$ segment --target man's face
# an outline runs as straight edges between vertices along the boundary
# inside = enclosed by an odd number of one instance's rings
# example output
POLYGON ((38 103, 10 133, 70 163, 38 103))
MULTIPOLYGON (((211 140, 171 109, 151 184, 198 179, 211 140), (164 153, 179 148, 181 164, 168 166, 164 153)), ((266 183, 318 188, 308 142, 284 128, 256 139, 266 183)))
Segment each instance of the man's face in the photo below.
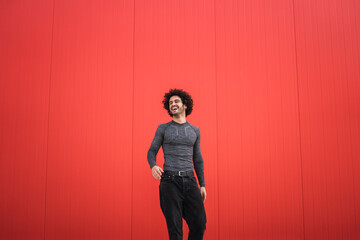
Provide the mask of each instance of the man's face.
POLYGON ((172 114, 173 115, 177 115, 183 113, 185 114, 185 109, 186 111, 187 106, 183 104, 180 97, 175 95, 169 99, 169 108, 172 114))

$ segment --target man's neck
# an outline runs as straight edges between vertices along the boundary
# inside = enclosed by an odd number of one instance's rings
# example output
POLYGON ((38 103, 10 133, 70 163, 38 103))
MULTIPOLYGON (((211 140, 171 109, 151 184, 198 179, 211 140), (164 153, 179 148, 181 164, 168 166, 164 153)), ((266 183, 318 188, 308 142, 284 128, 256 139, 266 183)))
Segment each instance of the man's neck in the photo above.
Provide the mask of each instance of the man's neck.
POLYGON ((173 118, 173 122, 174 121, 177 123, 181 124, 186 123, 186 117, 184 116, 175 116, 174 114, 173 118))

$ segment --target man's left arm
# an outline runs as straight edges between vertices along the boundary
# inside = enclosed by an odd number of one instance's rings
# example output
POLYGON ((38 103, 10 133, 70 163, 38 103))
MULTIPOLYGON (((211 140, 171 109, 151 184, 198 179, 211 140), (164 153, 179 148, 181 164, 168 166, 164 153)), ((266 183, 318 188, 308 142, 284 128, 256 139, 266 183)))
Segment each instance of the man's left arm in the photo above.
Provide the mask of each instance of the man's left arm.
POLYGON ((200 136, 200 131, 197 127, 196 132, 197 138, 194 145, 193 154, 193 158, 195 171, 199 181, 201 193, 204 202, 205 202, 206 196, 205 184, 204 175, 204 164, 203 159, 201 154, 200 141, 201 137, 200 136))

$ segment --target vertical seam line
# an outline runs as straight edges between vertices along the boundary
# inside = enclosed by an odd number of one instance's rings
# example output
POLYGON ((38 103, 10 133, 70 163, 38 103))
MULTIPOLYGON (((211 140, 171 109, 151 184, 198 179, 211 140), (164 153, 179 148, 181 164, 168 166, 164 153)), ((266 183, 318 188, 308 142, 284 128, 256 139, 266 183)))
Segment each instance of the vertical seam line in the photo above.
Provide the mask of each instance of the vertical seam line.
POLYGON ((218 227, 217 235, 217 239, 221 238, 220 237, 220 229, 219 212, 220 207, 219 200, 220 199, 219 195, 219 163, 218 165, 219 157, 219 150, 218 146, 219 142, 219 138, 218 129, 219 129, 218 124, 219 124, 218 117, 218 86, 217 79, 218 81, 217 74, 217 64, 216 45, 216 0, 214 0, 213 6, 214 8, 214 12, 213 10, 214 16, 214 58, 215 82, 215 86, 216 106, 216 146, 217 154, 216 161, 217 181, 217 192, 218 190, 217 197, 218 212, 217 215, 217 229, 218 227))
POLYGON ((133 81, 132 88, 133 86, 132 99, 132 152, 132 158, 131 171, 132 175, 131 180, 131 228, 130 235, 132 240, 133 238, 133 199, 134 199, 133 195, 134 191, 133 192, 134 184, 134 175, 133 177, 134 169, 134 108, 134 95, 135 89, 134 91, 135 85, 135 1, 137 0, 134 0, 133 7, 133 81))
POLYGON ((52 22, 51 39, 50 60, 50 69, 49 84, 48 105, 48 117, 47 132, 46 149, 46 153, 45 174, 45 182, 44 211, 44 226, 43 239, 45 240, 46 238, 46 222, 47 198, 47 182, 48 168, 49 148, 49 135, 50 115, 50 110, 51 90, 52 75, 53 51, 53 47, 54 29, 55 9, 55 0, 53 0, 53 11, 52 22))
POLYGON ((302 153, 302 149, 301 128, 300 107, 299 87, 298 72, 298 63, 297 48, 296 33, 295 12, 295 0, 292 0, 293 20, 294 41, 295 55, 295 59, 296 79, 297 99, 298 107, 298 122, 299 142, 300 161, 301 181, 301 189, 302 205, 303 233, 303 239, 305 240, 306 236, 305 235, 305 224, 304 203, 304 197, 303 176, 303 170, 302 153))

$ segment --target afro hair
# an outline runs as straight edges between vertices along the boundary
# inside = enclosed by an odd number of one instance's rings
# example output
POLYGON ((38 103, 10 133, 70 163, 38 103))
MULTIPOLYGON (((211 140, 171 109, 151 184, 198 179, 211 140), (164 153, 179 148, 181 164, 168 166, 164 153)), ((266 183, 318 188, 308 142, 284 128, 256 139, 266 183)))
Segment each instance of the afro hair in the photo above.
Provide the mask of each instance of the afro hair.
POLYGON ((170 89, 169 92, 165 93, 162 103, 163 103, 163 107, 167 110, 169 115, 172 117, 173 115, 170 110, 169 107, 169 101, 172 96, 176 96, 175 95, 180 97, 183 104, 187 106, 186 112, 186 116, 190 115, 193 109, 193 101, 191 95, 185 91, 181 89, 176 89, 176 88, 174 89, 170 89))

